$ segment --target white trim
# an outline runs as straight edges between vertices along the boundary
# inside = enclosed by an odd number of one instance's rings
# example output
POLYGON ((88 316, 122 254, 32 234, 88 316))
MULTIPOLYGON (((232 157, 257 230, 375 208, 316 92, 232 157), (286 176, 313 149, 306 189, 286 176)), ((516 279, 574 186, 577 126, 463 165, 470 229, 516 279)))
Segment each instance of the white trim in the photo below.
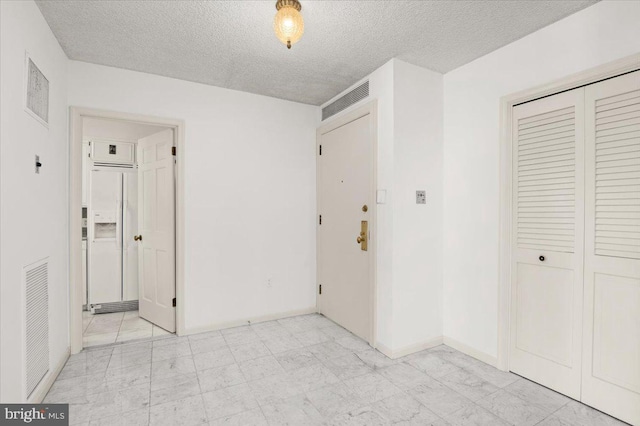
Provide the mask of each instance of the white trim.
POLYGON ((315 306, 304 309, 295 310, 279 313, 266 315, 244 319, 237 320, 221 323, 216 323, 204 326, 202 326, 187 328, 182 335, 189 335, 224 329, 247 325, 254 324, 286 318, 295 316, 311 314, 318 312, 315 306))
POLYGON ((395 359, 409 355, 438 346, 443 344, 443 336, 438 336, 419 343, 409 345, 399 349, 393 350, 387 347, 381 343, 378 343, 377 349, 386 356, 391 359, 395 359))
POLYGON ((511 284, 511 245, 512 191, 512 134, 511 127, 513 106, 517 104, 596 82, 600 80, 617 76, 640 68, 640 53, 639 53, 554 81, 550 83, 502 97, 500 101, 500 182, 499 275, 498 308, 498 342, 496 367, 507 372, 509 368, 508 356, 509 351, 511 284))
MULTIPOLYGON (((367 115, 371 116, 370 129, 372 147, 370 155, 371 171, 371 180, 370 196, 372 206, 370 220, 369 233, 370 237, 369 242, 370 259, 369 263, 370 271, 370 287, 371 295, 370 318, 371 327, 369 344, 373 347, 377 347, 377 239, 378 235, 377 222, 377 206, 376 200, 377 178, 378 134, 377 100, 373 99, 360 107, 344 113, 342 112, 331 118, 317 129, 316 135, 316 190, 317 205, 316 220, 316 256, 317 266, 320 266, 319 231, 318 216, 320 212, 319 189, 320 180, 318 175, 320 169, 317 164, 320 158, 318 154, 322 135, 367 115)), ((319 268, 316 268, 316 311, 321 313, 317 287, 319 283, 319 268)))
POLYGON ((485 363, 494 367, 498 366, 497 365, 497 358, 493 356, 473 348, 454 339, 445 336, 443 339, 443 344, 485 363))
POLYGON ((30 403, 38 404, 42 402, 46 396, 59 375, 64 367, 70 356, 70 349, 68 346, 63 355, 56 365, 54 369, 49 371, 49 372, 32 393, 28 401, 30 403))
POLYGON ((175 129, 175 143, 177 148, 176 181, 176 291, 177 304, 176 309, 176 334, 181 335, 185 333, 184 325, 185 321, 184 300, 185 288, 184 271, 185 258, 184 249, 185 228, 184 201, 185 184, 184 171, 185 134, 184 130, 185 124, 183 120, 101 110, 81 107, 70 107, 70 120, 69 131, 70 145, 69 150, 70 188, 69 203, 70 207, 69 218, 70 238, 69 242, 70 252, 69 268, 70 280, 70 310, 69 314, 71 353, 75 354, 82 350, 82 322, 81 253, 81 232, 82 180, 82 118, 93 118, 119 120, 143 124, 162 126, 175 129))

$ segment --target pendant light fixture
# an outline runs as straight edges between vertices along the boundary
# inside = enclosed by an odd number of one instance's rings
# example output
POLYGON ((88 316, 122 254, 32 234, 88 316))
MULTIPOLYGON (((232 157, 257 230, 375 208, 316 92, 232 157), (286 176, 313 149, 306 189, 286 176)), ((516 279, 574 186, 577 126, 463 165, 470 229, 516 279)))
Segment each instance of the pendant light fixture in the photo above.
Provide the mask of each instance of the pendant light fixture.
POLYGON ((286 44, 287 48, 290 49, 292 45, 299 41, 303 34, 304 30, 304 24, 302 16, 300 13, 301 5, 298 0, 278 0, 276 3, 277 12, 274 21, 274 30, 277 37, 282 43, 286 44))

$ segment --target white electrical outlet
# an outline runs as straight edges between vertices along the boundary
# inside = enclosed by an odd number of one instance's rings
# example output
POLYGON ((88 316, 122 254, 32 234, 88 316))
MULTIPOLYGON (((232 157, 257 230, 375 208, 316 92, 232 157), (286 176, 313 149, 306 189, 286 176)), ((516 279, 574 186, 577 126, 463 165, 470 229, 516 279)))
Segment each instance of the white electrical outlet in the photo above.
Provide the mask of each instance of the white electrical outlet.
POLYGON ((417 190, 416 193, 416 204, 426 204, 426 191, 424 190, 417 190))

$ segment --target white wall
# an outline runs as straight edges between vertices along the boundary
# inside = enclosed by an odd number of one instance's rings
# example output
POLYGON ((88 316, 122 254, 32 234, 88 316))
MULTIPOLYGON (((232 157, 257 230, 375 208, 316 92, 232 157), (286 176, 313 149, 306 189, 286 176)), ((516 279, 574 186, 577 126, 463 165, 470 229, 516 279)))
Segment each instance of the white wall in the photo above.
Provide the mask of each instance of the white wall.
POLYGON ((25 321, 24 312, 23 267, 48 256, 50 351, 50 373, 65 357, 69 346, 68 327, 68 168, 67 107, 67 59, 35 3, 1 1, 0 6, 0 133, 0 256, 0 308, 0 402, 25 402, 23 348, 25 321), (23 110, 25 50, 29 52, 33 60, 49 81, 50 97, 48 130, 23 110), (43 165, 39 175, 34 172, 34 157, 37 153, 43 165))
MULTIPOLYGON (((378 106, 378 122, 377 189, 386 191, 386 203, 377 205, 377 260, 377 341, 381 350, 389 355, 418 346, 442 335, 442 144, 442 75, 393 58, 368 76, 370 91, 368 98, 348 108, 326 122, 345 114, 374 99, 378 106), (427 205, 416 205, 415 190, 427 190, 427 205)), ((325 105, 340 97, 352 87, 328 101, 325 105)))
POLYGON ((88 140, 92 138, 101 138, 132 141, 135 142, 142 138, 161 131, 166 128, 159 126, 146 125, 132 122, 113 120, 87 118, 83 120, 83 140, 88 140))
POLYGON ((624 1, 603 1, 566 18, 445 75, 444 84, 444 335, 490 356, 497 356, 497 334, 499 203, 499 101, 502 96, 537 86, 635 53, 640 52, 640 2, 624 1))
POLYGON ((425 343, 442 335, 442 169, 443 75, 396 59, 394 63, 394 125, 393 240, 393 350, 397 351, 425 343), (427 205, 416 205, 416 190, 426 190, 427 205))
POLYGON ((185 260, 185 306, 187 331, 258 317, 315 308, 315 131, 320 115, 317 107, 153 75, 79 62, 69 61, 68 96, 69 105, 181 119, 185 121, 186 152, 177 154, 185 156, 185 260))

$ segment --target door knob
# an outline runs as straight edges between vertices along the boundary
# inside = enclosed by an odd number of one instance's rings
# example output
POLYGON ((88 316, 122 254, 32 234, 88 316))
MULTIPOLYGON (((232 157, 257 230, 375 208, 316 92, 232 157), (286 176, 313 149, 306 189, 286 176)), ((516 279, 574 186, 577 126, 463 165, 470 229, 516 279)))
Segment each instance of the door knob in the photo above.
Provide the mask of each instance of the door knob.
POLYGON ((142 241, 142 236, 140 235, 136 236, 134 236, 134 241, 142 241))
POLYGON ((357 243, 360 244, 364 241, 366 241, 366 237, 365 237, 362 232, 361 235, 357 237, 357 243))

